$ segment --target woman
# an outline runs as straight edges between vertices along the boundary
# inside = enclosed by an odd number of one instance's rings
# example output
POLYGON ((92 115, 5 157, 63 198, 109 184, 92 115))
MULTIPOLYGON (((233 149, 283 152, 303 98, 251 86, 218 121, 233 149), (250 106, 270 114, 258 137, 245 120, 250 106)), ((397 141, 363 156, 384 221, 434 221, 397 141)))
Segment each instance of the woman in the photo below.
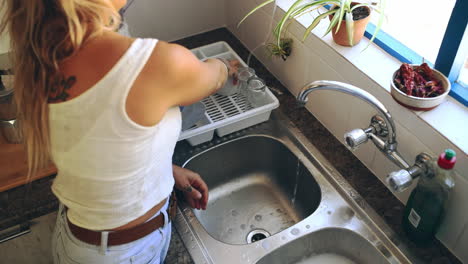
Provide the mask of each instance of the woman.
POLYGON ((0 33, 7 28, 11 35, 14 58, 15 94, 23 127, 31 175, 52 159, 59 171, 51 189, 61 203, 53 239, 53 255, 55 263, 159 263, 164 260, 170 240, 169 197, 174 186, 184 192, 187 202, 195 209, 206 209, 208 198, 208 188, 198 174, 171 164, 171 157, 180 131, 181 121, 179 106, 189 105, 217 91, 234 72, 238 63, 211 59, 201 62, 188 50, 180 46, 153 39, 133 39, 114 33, 120 21, 118 10, 125 5, 126 0, 0 0, 6 14, 0 26, 0 33))

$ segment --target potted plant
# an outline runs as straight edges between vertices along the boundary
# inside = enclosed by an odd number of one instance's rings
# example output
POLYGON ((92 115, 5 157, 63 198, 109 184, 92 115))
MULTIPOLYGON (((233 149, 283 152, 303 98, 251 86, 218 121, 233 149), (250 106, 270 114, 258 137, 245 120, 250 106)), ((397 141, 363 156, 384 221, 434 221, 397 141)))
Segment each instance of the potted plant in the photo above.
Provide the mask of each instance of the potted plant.
MULTIPOLYGON (((328 17, 330 19, 330 23, 324 35, 324 36, 331 32, 336 43, 340 45, 351 46, 358 44, 362 37, 370 17, 371 10, 374 10, 380 14, 378 22, 374 33, 369 43, 371 43, 380 29, 384 19, 384 11, 386 0, 376 0, 376 3, 364 3, 354 2, 350 0, 319 0, 315 1, 301 0, 296 0, 284 15, 274 29, 274 35, 276 39, 275 48, 281 50, 283 47, 282 39, 282 34, 286 27, 286 23, 291 19, 296 18, 307 13, 317 10, 320 12, 323 8, 327 8, 323 12, 318 14, 312 22, 307 28, 303 36, 304 41, 314 28, 324 19, 328 17)), ((248 17, 261 8, 271 3, 275 2, 275 0, 267 0, 250 11, 239 23, 239 25, 248 17)))

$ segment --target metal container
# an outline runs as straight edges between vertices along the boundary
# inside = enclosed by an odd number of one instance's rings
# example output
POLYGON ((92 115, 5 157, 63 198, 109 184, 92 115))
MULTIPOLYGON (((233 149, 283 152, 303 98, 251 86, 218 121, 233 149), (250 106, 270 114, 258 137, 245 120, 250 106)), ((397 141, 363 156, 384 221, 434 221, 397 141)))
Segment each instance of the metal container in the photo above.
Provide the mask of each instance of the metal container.
POLYGON ((5 139, 7 143, 17 144, 22 142, 22 140, 19 121, 15 119, 7 121, 1 120, 0 121, 0 135, 5 139))
POLYGON ((13 96, 13 76, 10 71, 0 70, 0 135, 9 143, 20 143, 21 139, 19 125, 18 121, 16 119, 17 108, 13 96))
POLYGON ((0 70, 0 120, 11 120, 16 118, 16 105, 13 98, 13 75, 9 74, 10 71, 0 70))

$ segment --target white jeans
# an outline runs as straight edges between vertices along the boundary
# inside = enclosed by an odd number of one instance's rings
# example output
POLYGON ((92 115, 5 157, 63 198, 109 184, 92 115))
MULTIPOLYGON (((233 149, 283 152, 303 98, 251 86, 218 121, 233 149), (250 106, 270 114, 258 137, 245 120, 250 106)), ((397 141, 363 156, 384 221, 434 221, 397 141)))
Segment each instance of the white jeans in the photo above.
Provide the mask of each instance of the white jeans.
MULTIPOLYGON (((167 253, 169 246, 171 234, 171 223, 166 220, 164 226, 148 235, 135 241, 125 244, 114 246, 102 246, 92 245, 81 241, 72 234, 67 224, 66 211, 61 203, 57 217, 57 221, 52 240, 52 249, 53 259, 55 264, 81 263, 92 264, 118 264, 122 263, 143 264, 156 264, 163 263, 167 253)), ((168 206, 168 201, 159 212, 155 216, 163 212, 165 219, 168 219, 166 211, 168 206)))

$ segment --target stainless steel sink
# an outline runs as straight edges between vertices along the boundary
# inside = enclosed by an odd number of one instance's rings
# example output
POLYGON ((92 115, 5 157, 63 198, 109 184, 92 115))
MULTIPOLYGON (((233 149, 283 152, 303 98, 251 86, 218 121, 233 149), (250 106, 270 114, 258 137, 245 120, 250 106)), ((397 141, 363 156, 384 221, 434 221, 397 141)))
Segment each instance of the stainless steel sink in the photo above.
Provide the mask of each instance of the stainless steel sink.
POLYGON ((193 148, 187 144, 178 144, 174 156, 174 162, 199 173, 208 184, 210 197, 207 211, 193 210, 183 203, 179 203, 179 209, 174 224, 195 263, 243 264, 248 263, 294 263, 313 254, 331 253, 348 258, 356 263, 412 263, 413 259, 408 251, 382 219, 367 205, 363 199, 287 118, 277 111, 273 111, 270 121, 193 148), (360 259, 356 255, 370 257, 360 259))
POLYGON ((356 263, 389 264, 389 262, 382 253, 378 250, 367 240, 358 234, 347 229, 339 228, 325 228, 309 234, 284 245, 263 257, 256 263, 261 264, 285 264, 300 263, 321 264, 330 263, 343 264, 356 263))
POLYGON ((242 138, 226 143, 207 151, 200 153, 188 162, 185 167, 202 174, 210 190, 210 198, 206 211, 195 211, 195 216, 212 237, 222 242, 232 244, 247 244, 277 233, 302 220, 313 213, 319 205, 321 198, 320 188, 314 178, 299 159, 281 142, 268 137, 257 136, 242 138))

